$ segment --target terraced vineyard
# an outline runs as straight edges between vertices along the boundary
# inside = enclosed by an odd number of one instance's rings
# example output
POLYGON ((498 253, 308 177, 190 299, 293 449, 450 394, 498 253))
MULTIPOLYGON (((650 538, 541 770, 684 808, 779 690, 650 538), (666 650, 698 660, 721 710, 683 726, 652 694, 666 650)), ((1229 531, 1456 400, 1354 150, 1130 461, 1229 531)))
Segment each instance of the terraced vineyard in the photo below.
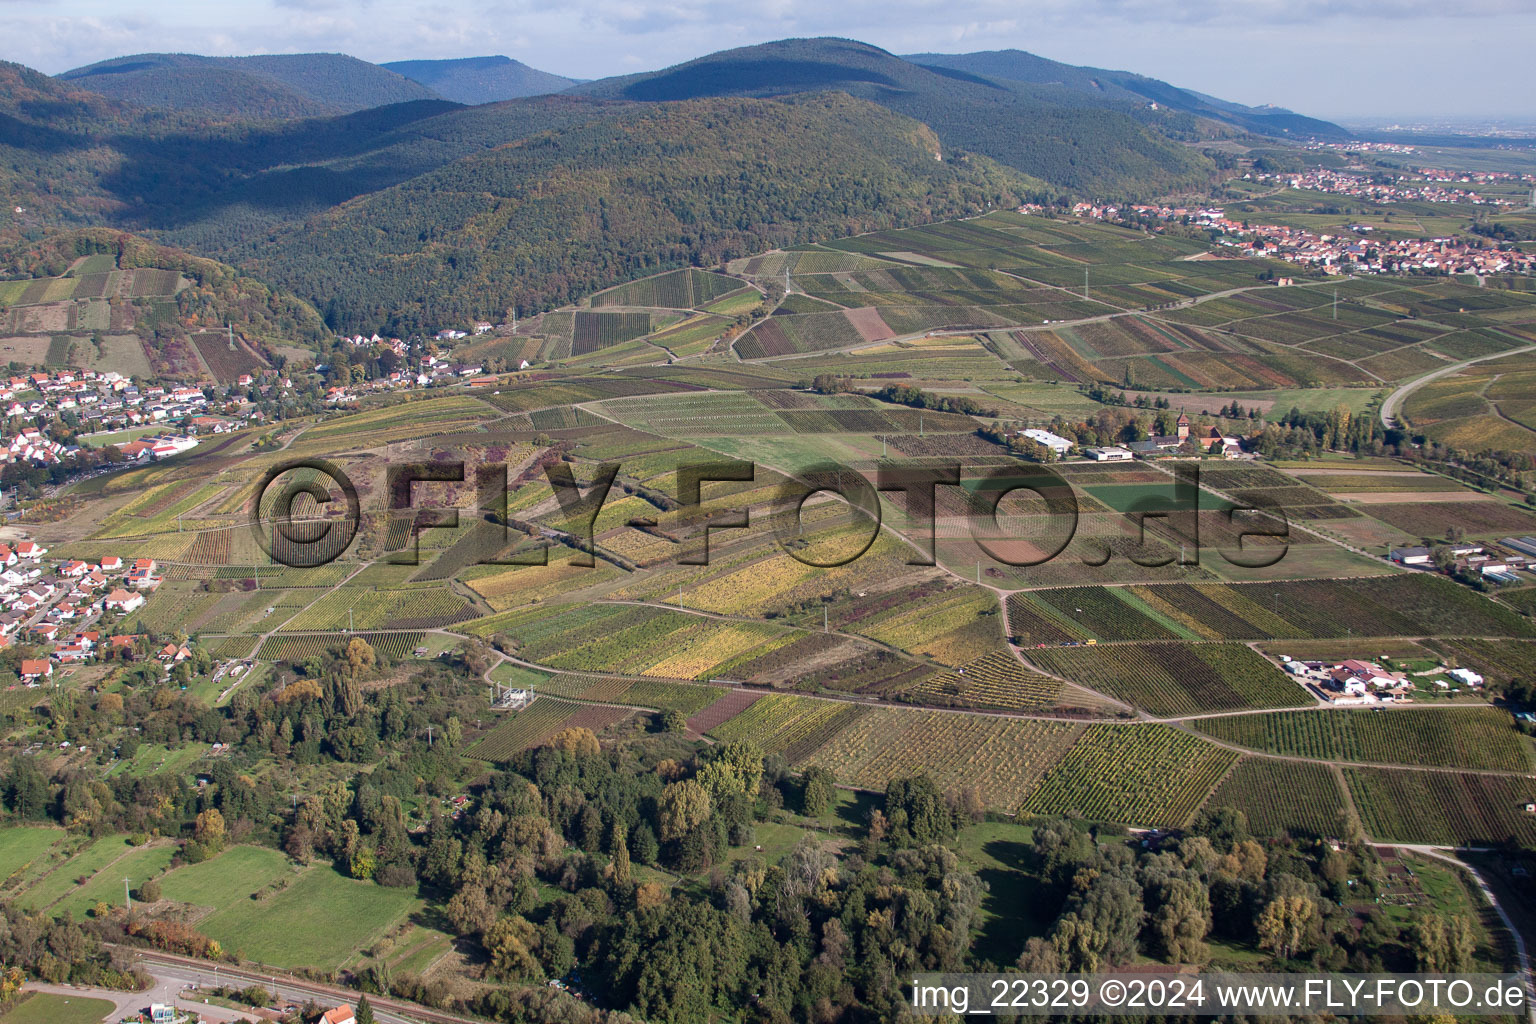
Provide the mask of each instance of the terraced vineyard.
POLYGON ((990 717, 941 712, 871 708, 856 721, 795 762, 795 767, 821 766, 833 772, 842 784, 882 791, 891 779, 927 772, 946 792, 975 787, 986 807, 1011 813, 1081 734, 1084 726, 1071 722, 990 717))
POLYGON ((919 655, 930 657, 946 665, 959 666, 1000 648, 1003 643, 1002 620, 996 599, 990 592, 978 587, 958 587, 925 600, 901 604, 890 610, 850 624, 848 628, 852 631, 919 655))
POLYGON ((416 628, 438 628, 461 621, 473 614, 472 606, 449 588, 436 586, 377 590, 347 586, 321 597, 282 627, 283 631, 333 631, 347 629, 365 630, 395 627, 416 628))
POLYGON ((902 699, 927 704, 1018 710, 1048 706, 1054 703, 1060 692, 1060 680, 1027 670, 1009 650, 986 655, 951 672, 931 675, 901 694, 902 699))
POLYGON ((1021 807, 1021 813, 1040 815, 1076 814, 1091 819, 1141 825, 1178 826, 1186 823, 1238 756, 1168 726, 1091 724, 1067 753, 1052 767, 1021 807))
POLYGON ((702 306, 744 286, 741 281, 700 270, 691 268, 678 270, 631 282, 592 295, 591 303, 594 307, 613 306, 637 306, 688 309, 702 306))
POLYGON ((1448 635, 1528 637, 1534 634, 1531 623, 1506 608, 1449 581, 1418 573, 1401 573, 1385 576, 1224 584, 1155 583, 1120 588, 1100 587, 1049 588, 1010 595, 1009 614, 1014 635, 1023 643, 1089 639, 1105 641, 1150 640, 1179 637, 1181 629, 1190 637, 1213 640, 1448 635))
POLYGON ((1489 845, 1513 841, 1528 846, 1536 842, 1536 816, 1524 810, 1525 804, 1536 801, 1536 780, 1516 776, 1464 774, 1452 772, 1345 767, 1344 772, 1367 834, 1378 841, 1456 845, 1489 845))
POLYGON ((1428 707, 1379 710, 1335 709, 1236 716, 1196 720, 1196 727, 1214 737, 1249 749, 1325 760, 1522 772, 1533 769, 1530 749, 1506 711, 1490 708, 1445 708, 1428 707))
POLYGON ((1265 707, 1300 707, 1314 702, 1307 692, 1262 656, 1243 644, 1227 643, 1194 644, 1167 642, 1161 643, 1037 649, 1028 652, 1029 659, 1040 668, 1112 696, 1161 717, 1265 707))
POLYGON ((506 718, 465 751, 468 756, 491 762, 506 761, 522 751, 539 744, 564 727, 569 719, 582 709, 581 705, 540 695, 524 710, 508 714, 506 718))
MULTIPOLYGON (((353 635, 337 633, 328 635, 286 636, 272 636, 262 644, 256 656, 265 661, 285 661, 296 664, 338 648, 345 647, 353 635)), ((397 662, 410 657, 417 646, 421 645, 426 635, 420 632, 364 633, 362 637, 373 648, 378 656, 397 662)), ((254 638, 230 638, 236 640, 245 640, 248 646, 254 642, 254 638)))
POLYGON ((753 703, 743 711, 712 729, 710 735, 724 742, 748 740, 765 752, 782 754, 792 762, 811 754, 844 729, 854 725, 872 709, 855 704, 780 694, 770 694, 753 703))
POLYGON ((1251 832, 1258 835, 1294 834, 1341 837, 1349 835, 1344 801, 1338 780, 1327 766, 1244 756, 1205 803, 1205 809, 1231 808, 1246 814, 1251 832))

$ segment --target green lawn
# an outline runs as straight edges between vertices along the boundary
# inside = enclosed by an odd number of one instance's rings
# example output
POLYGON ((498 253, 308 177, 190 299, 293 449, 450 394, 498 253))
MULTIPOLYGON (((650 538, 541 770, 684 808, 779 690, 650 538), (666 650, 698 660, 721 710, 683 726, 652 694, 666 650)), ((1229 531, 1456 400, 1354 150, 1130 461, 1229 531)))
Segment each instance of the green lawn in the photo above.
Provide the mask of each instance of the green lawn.
POLYGON ((396 973, 410 973, 421 974, 436 960, 452 948, 454 940, 453 936, 433 928, 412 925, 400 938, 388 958, 389 969, 396 973))
POLYGON ((98 1024, 114 1013, 115 1005, 112 1001, 75 996, 63 996, 44 993, 33 993, 4 1015, 5 1024, 98 1024))
MULTIPOLYGON (((756 856, 760 857, 770 866, 777 863, 805 836, 813 831, 810 827, 787 823, 757 822, 754 826, 754 839, 751 844, 728 848, 727 859, 732 861, 756 856), (760 851, 754 847, 761 847, 760 851)), ((818 832, 817 838, 823 840, 830 837, 818 832)))
POLYGON ((490 677, 496 682, 509 687, 538 687, 550 678, 549 674, 520 666, 510 662, 503 662, 491 672, 490 677))
POLYGON ((0 883, 7 881, 14 875, 25 870, 48 852, 53 845, 66 835, 62 830, 51 828, 13 826, 0 829, 0 883))
MULTIPOLYGON (((283 968, 311 966, 324 970, 333 970, 422 903, 411 889, 396 889, 348 879, 322 863, 307 870, 279 892, 260 901, 244 898, 223 906, 197 924, 200 930, 245 958, 283 968)), ((242 884, 250 890, 249 879, 242 884)))

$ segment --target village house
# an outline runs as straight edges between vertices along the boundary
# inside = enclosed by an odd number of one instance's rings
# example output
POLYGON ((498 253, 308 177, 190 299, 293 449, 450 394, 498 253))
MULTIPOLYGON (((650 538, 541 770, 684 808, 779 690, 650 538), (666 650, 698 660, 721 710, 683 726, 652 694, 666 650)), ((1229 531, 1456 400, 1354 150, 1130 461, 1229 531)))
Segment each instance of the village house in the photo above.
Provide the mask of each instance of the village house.
POLYGON ((106 609, 125 613, 129 613, 136 610, 144 605, 145 601, 144 594, 137 592, 131 592, 120 588, 114 590, 105 597, 104 605, 106 609))

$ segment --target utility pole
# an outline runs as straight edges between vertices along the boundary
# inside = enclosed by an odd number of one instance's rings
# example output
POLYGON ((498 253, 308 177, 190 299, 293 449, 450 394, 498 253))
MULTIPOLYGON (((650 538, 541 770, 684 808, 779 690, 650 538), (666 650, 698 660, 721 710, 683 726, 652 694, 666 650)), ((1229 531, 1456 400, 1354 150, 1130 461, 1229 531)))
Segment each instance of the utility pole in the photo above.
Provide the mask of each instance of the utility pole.
POLYGON ((1086 301, 1089 297, 1089 267, 1084 267, 1084 282, 1083 297, 1086 301))
POLYGON ((130 878, 126 876, 123 878, 125 885, 125 905, 130 914, 132 909, 130 885, 130 878))
POLYGON ((1337 315, 1338 307, 1338 291, 1335 287, 1333 298, 1332 318, 1336 321, 1338 319, 1337 315))
POLYGON ((235 346, 232 329, 232 322, 227 322, 228 338, 228 347, 232 352, 235 348, 235 346))
POLYGON ((824 603, 823 607, 824 619, 824 633, 829 632, 829 621, 828 608, 824 603))
POLYGON ((432 746, 432 726, 429 724, 427 728, 429 741, 429 747, 432 746))

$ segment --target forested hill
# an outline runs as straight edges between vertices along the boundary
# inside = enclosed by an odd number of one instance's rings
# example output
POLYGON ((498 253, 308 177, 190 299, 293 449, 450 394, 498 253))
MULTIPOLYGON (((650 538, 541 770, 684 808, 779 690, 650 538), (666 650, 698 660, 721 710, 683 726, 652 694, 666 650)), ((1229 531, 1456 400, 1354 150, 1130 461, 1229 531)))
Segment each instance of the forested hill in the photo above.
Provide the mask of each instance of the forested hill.
POLYGON ((381 66, 426 86, 447 99, 466 104, 480 104, 560 92, 577 84, 576 80, 539 70, 505 56, 488 56, 448 60, 409 60, 385 63, 381 66))
POLYGON ((142 54, 117 58, 64 72, 59 78, 75 86, 143 106, 197 111, 239 118, 303 117, 348 112, 416 100, 441 98, 431 89, 396 72, 346 55, 317 53, 231 57, 213 57, 185 54, 142 54))
POLYGON ((1018 201, 1043 185, 987 159, 946 153, 931 129, 907 118, 843 94, 817 94, 780 101, 715 98, 633 107, 616 116, 540 135, 458 161, 278 233, 254 258, 263 275, 314 299, 335 329, 415 330, 448 322, 562 303, 609 284, 672 266, 715 262, 778 246, 970 213, 1018 201))
POLYGON ((1333 123, 1273 107, 1252 107, 1213 98, 1160 80, 1128 72, 1064 64, 1016 49, 958 54, 927 53, 907 55, 902 59, 931 68, 945 68, 970 74, 1047 86, 1056 86, 1102 100, 1156 103, 1163 107, 1224 122, 1247 131, 1280 137, 1344 139, 1349 133, 1333 123))
POLYGON ((1173 138, 1195 138, 1199 128, 1196 118, 1177 112, 1151 110, 1145 101, 1092 99, 1081 93, 914 64, 868 44, 838 39, 795 39, 724 51, 657 72, 594 81, 571 89, 572 94, 652 102, 724 95, 773 96, 836 89, 870 100, 930 125, 945 145, 979 152, 1035 177, 1081 191, 1147 196, 1204 182, 1211 163, 1173 138))

